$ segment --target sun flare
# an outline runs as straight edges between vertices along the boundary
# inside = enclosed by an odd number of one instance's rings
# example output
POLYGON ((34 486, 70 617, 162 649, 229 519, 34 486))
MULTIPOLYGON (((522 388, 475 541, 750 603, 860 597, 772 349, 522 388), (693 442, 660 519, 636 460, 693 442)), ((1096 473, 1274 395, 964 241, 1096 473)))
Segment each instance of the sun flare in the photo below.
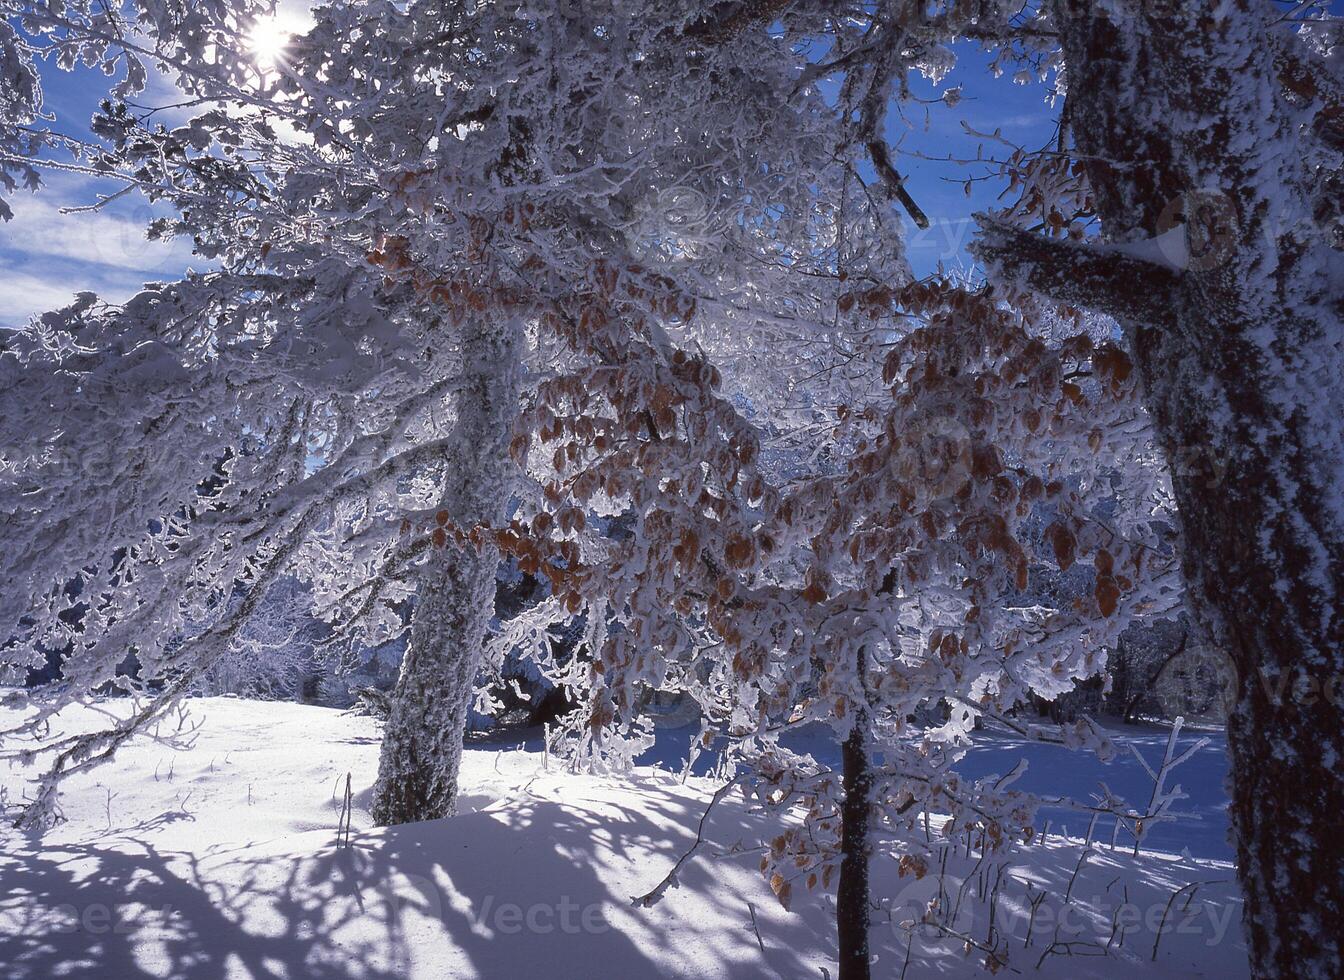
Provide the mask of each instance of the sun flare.
POLYGON ((264 69, 274 67, 283 56, 290 43, 293 25, 278 16, 260 19, 254 23, 247 36, 248 51, 259 66, 264 69))

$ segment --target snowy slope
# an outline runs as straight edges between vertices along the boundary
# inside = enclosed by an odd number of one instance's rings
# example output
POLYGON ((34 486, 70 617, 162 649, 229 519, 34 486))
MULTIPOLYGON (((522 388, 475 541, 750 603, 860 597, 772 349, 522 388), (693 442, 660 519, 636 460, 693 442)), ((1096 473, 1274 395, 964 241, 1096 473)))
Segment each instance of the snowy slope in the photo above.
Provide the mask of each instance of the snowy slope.
MULTIPOLYGON (((189 750, 140 738, 111 764, 71 784, 64 804, 68 821, 40 840, 5 829, 0 840, 0 974, 8 977, 142 977, 727 978, 835 976, 830 899, 796 890, 793 911, 782 910, 756 869, 759 842, 776 832, 734 800, 714 811, 704 848, 659 906, 636 910, 628 899, 653 887, 687 847, 714 784, 643 769, 630 783, 544 768, 541 754, 503 745, 469 748, 463 764, 463 814, 451 820, 376 830, 364 810, 377 765, 378 733, 374 722, 323 708, 219 698, 191 702, 191 721, 202 723, 189 750), (345 773, 351 772, 355 806, 351 847, 336 846, 345 773)), ((955 929, 979 941, 988 936, 990 903, 980 896, 998 880, 994 927, 1012 936, 1010 969, 1049 977, 1239 977, 1247 975, 1231 869, 1226 863, 1094 849, 1073 884, 1069 906, 1062 902, 1084 847, 1055 838, 1015 852, 1009 869, 952 856, 940 887, 963 905, 955 929), (1040 899, 1026 946, 1030 902, 1040 899)), ((891 860, 875 862, 877 976, 913 978, 985 975, 959 938, 916 936, 908 968, 906 920, 940 890, 936 875, 898 880, 891 860)), ((24 772, 0 769, 0 784, 14 801, 23 793, 24 772)), ((62 717, 66 726, 106 722, 88 709, 62 717)), ((13 724, 15 713, 0 711, 0 728, 13 724)))

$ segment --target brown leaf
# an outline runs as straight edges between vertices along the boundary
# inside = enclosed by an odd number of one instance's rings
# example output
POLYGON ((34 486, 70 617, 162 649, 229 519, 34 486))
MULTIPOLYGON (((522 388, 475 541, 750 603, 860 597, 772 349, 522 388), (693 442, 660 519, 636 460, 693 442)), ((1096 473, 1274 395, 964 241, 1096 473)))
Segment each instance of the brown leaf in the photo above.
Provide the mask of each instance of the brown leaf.
POLYGON ((801 594, 802 598, 810 604, 814 605, 823 601, 828 597, 825 589, 815 582, 813 582, 804 589, 801 594))
POLYGON ((745 568, 750 564, 755 555, 755 545, 749 537, 737 536, 729 540, 725 550, 725 558, 729 566, 736 568, 745 568))
POLYGON ((1046 534, 1051 543, 1060 571, 1066 571, 1074 562, 1076 554, 1076 538, 1071 530, 1060 522, 1054 522, 1047 529, 1046 534))
POLYGON ((1114 577, 1107 575, 1099 575, 1096 584, 1094 594, 1102 615, 1109 618, 1116 611, 1121 592, 1119 585, 1114 577))

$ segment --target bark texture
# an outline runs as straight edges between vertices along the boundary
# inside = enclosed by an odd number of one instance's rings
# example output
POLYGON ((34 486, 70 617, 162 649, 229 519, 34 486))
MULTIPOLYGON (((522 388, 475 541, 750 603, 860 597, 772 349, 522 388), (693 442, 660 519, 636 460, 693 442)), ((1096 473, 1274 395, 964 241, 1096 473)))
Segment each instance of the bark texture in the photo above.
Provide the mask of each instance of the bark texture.
MULTIPOLYGON (((371 815, 382 826, 451 816, 455 811, 464 735, 483 643, 493 613, 498 552, 492 548, 458 550, 450 546, 435 550, 423 570, 411 622, 411 633, 385 729, 371 815)), ((472 325, 463 338, 463 381, 452 439, 446 454, 449 466, 440 504, 456 527, 498 523, 505 517, 515 475, 507 449, 517 408, 520 372, 520 329, 516 323, 472 325)))
POLYGON ((1319 165, 1339 143, 1339 105, 1332 102, 1334 81, 1309 66, 1310 54, 1294 38, 1271 34, 1276 8, 1251 1, 1099 5, 1085 0, 1054 0, 1069 77, 1066 117, 1086 168, 1105 233, 1118 249, 1048 240, 1003 227, 989 227, 979 251, 993 271, 1063 300, 1113 313, 1126 329, 1149 406, 1163 441, 1183 522, 1183 561, 1197 616, 1237 666, 1238 688, 1228 732, 1232 764, 1232 813, 1252 970, 1258 978, 1344 977, 1344 568, 1344 369, 1340 256, 1322 222, 1338 222, 1338 172, 1319 165), (1185 223, 1186 255, 1167 234, 1185 223))
MULTIPOLYGON (((839 954, 838 980, 869 980, 871 973, 869 939, 869 828, 873 778, 869 746, 869 717, 866 709, 858 707, 855 711, 852 730, 842 745, 842 777, 843 787, 841 859, 837 895, 837 934, 839 954)), ((866 656, 861 649, 858 666, 861 679, 866 668, 866 656)))

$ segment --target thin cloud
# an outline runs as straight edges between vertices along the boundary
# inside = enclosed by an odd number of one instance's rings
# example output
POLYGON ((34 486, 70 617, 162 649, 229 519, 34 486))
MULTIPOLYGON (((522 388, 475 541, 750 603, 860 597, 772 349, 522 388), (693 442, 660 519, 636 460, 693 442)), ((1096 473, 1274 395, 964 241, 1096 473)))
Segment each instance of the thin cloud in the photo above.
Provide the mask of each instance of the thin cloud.
POLYGON ((191 248, 183 243, 149 241, 145 235, 145 228, 154 215, 147 205, 131 206, 126 216, 103 213, 63 214, 60 209, 79 202, 69 200, 54 200, 40 192, 35 195, 10 199, 15 215, 3 228, 3 251, 19 254, 30 260, 44 255, 128 270, 157 271, 182 268, 191 261, 191 248))
POLYGON ((127 196, 100 212, 62 213, 62 209, 95 203, 99 189, 106 193, 105 182, 57 176, 36 194, 21 194, 9 199, 16 216, 0 226, 0 327, 18 327, 34 315, 68 305, 79 291, 92 291, 112 303, 126 300, 150 280, 175 279, 189 267, 201 268, 210 264, 193 255, 186 241, 152 242, 144 235, 147 224, 163 210, 151 208, 142 198, 127 196))
POLYGON ((17 327, 35 313, 59 308, 69 304, 74 298, 75 290, 59 283, 0 267, 0 327, 17 327))
POLYGON ((92 291, 107 302, 120 303, 142 290, 147 281, 176 278, 177 272, 158 276, 94 266, 73 264, 60 259, 39 272, 26 271, 0 260, 0 328, 19 328, 33 316, 70 305, 79 291, 92 291))

